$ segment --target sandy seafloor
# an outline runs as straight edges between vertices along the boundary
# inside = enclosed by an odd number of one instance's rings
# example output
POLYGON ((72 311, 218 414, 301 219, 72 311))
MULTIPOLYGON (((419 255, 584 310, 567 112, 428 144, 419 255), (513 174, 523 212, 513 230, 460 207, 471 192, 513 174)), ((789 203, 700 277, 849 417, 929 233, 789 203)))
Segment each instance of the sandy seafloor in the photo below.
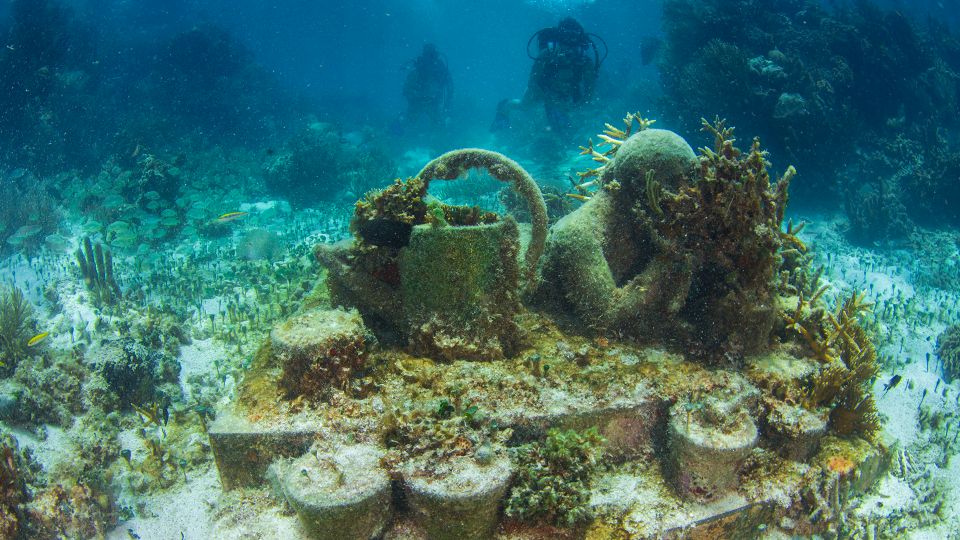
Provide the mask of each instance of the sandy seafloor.
MULTIPOLYGON (((920 430, 917 420, 918 404, 926 388, 924 407, 956 410, 960 392, 960 383, 953 382, 946 398, 942 398, 943 384, 933 366, 924 366, 927 352, 935 359, 936 336, 946 327, 942 321, 923 326, 904 319, 887 331, 877 345, 883 356, 894 358, 876 381, 875 390, 883 422, 883 440, 896 449, 895 470, 884 477, 870 494, 849 504, 854 515, 884 516, 909 522, 924 511, 922 499, 930 489, 945 490, 944 519, 927 526, 909 530, 906 537, 920 539, 957 537, 960 526, 960 461, 954 455, 943 469, 932 462, 938 460, 929 447, 928 434, 920 430), (902 382, 883 397, 883 386, 895 372, 902 376, 902 382)), ((112 539, 256 539, 304 537, 295 515, 273 502, 266 490, 244 490, 222 493, 212 456, 207 463, 171 488, 157 494, 140 497, 144 514, 122 522, 107 535, 112 539)), ((809 223, 800 236, 815 252, 817 261, 826 265, 825 279, 833 293, 872 288, 872 298, 892 297, 898 290, 905 298, 913 296, 920 309, 936 312, 960 300, 958 292, 919 286, 916 277, 924 265, 940 265, 926 271, 958 273, 957 232, 929 233, 941 243, 936 260, 905 247, 854 247, 843 238, 844 220, 836 216, 793 216, 794 222, 804 220, 809 223)), ((223 345, 211 339, 198 339, 180 349, 181 379, 214 371, 214 359, 228 354, 223 345)), ((46 466, 70 457, 63 429, 49 426, 46 440, 41 443, 29 432, 13 429, 21 444, 33 448, 39 461, 46 466)), ((19 255, 0 263, 0 275, 16 277, 16 283, 28 291, 35 291, 39 276, 19 255)), ((81 287, 65 288, 63 319, 92 321, 92 313, 79 298, 81 287)), ((121 433, 121 444, 138 453, 136 438, 121 433)), ((69 273, 74 259, 64 256, 60 271, 69 273)), ((68 346, 67 337, 53 337, 51 347, 68 346)), ((228 386, 221 400, 230 398, 228 386)), ((35 302, 39 301, 35 293, 27 295, 35 302)))

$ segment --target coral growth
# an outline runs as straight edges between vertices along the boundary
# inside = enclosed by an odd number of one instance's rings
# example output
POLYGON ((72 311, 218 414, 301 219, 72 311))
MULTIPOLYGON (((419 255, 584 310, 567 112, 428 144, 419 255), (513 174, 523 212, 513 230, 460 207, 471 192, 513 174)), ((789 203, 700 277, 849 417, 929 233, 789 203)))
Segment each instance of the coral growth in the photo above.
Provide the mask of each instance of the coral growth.
POLYGON ((19 473, 16 457, 17 447, 16 440, 4 433, 0 442, 0 537, 10 539, 16 538, 22 523, 22 511, 20 506, 27 498, 24 483, 19 473))
POLYGON ((544 200, 539 188, 535 181, 520 165, 499 153, 480 149, 462 149, 449 152, 431 161, 415 177, 428 183, 431 179, 450 180, 458 178, 467 171, 474 168, 486 169, 495 179, 508 183, 519 196, 526 201, 533 227, 530 243, 525 254, 525 277, 528 287, 532 285, 539 260, 543 252, 546 238, 548 221, 544 200))
MULTIPOLYGON (((836 193, 834 200, 847 201, 851 238, 859 243, 901 239, 917 224, 957 223, 960 215, 953 202, 958 194, 955 180, 960 169, 960 154, 952 132, 958 125, 955 111, 960 103, 960 60, 956 39, 945 25, 909 19, 901 9, 884 9, 871 2, 857 2, 833 10, 810 2, 776 2, 759 9, 753 0, 670 0, 664 3, 664 27, 666 42, 660 68, 662 85, 671 111, 710 111, 735 120, 740 128, 759 135, 777 156, 788 158, 806 174, 798 193, 802 201, 822 205, 824 192, 836 193)), ((695 126, 678 116, 678 123, 691 133, 695 126)))
POLYGON ((9 416, 3 415, 3 419, 21 425, 36 426, 48 423, 68 428, 73 422, 75 415, 82 413, 84 409, 82 385, 87 373, 85 368, 73 358, 67 357, 52 360, 44 355, 37 355, 20 363, 14 373, 16 405, 11 411, 9 416))
POLYGON ((589 491, 591 476, 597 470, 603 454, 602 446, 604 441, 594 427, 583 432, 550 430, 545 441, 524 445, 516 450, 517 471, 512 489, 505 503, 505 514, 509 517, 525 521, 540 522, 569 527, 582 524, 594 516, 589 504, 589 491))
POLYGON ((283 369, 279 384, 288 399, 303 398, 314 400, 324 398, 332 387, 349 392, 353 383, 365 372, 368 355, 368 349, 372 341, 357 311, 331 310, 315 310, 291 318, 274 328, 271 334, 271 347, 277 362, 283 369))
POLYGON ((113 341, 105 341, 92 355, 94 378, 103 378, 110 393, 119 398, 119 406, 125 408, 128 404, 143 405, 155 402, 167 402, 174 397, 179 396, 180 390, 177 384, 180 372, 180 362, 159 351, 151 351, 141 344, 129 339, 122 339, 113 341))
POLYGON ((31 538, 103 538, 116 520, 115 511, 106 497, 98 497, 89 487, 77 484, 70 487, 56 485, 39 492, 27 507, 31 538))
POLYGON ((756 141, 745 155, 734 145, 733 130, 718 119, 713 125, 703 120, 704 130, 714 134, 714 149, 702 148, 698 159, 682 138, 668 131, 647 128, 651 122, 640 120, 640 130, 629 136, 629 128, 637 116, 627 115, 625 131, 609 126, 604 138, 613 148, 602 154, 591 146, 583 150, 604 165, 581 176, 602 187, 588 203, 559 222, 554 228, 542 273, 554 297, 544 299, 561 315, 570 306, 582 326, 598 331, 612 331, 639 339, 684 345, 694 354, 710 362, 735 361, 768 347, 777 313, 775 299, 780 278, 780 249, 802 246, 795 237, 780 230, 792 168, 774 185, 767 171, 766 155, 756 141))
POLYGON ((33 318, 33 309, 27 301, 19 288, 13 287, 0 296, 0 374, 8 374, 12 372, 20 361, 29 354, 29 341, 34 334, 36 324, 33 318))
POLYGON ((825 310, 817 305, 821 292, 808 301, 801 296, 797 300, 797 307, 790 313, 785 314, 788 328, 801 336, 813 354, 821 363, 819 371, 813 375, 804 404, 808 409, 827 408, 830 412, 830 424, 833 431, 845 435, 858 435, 870 440, 877 434, 879 427, 876 405, 871 389, 872 382, 879 372, 876 350, 861 322, 862 315, 873 305, 864 302, 862 294, 854 293, 832 312, 825 310))
POLYGON ((281 152, 267 165, 265 179, 268 190, 287 199, 296 208, 306 207, 339 196, 358 198, 396 175, 396 167, 382 151, 368 143, 355 146, 345 141, 339 130, 329 124, 314 122, 289 142, 287 148, 281 152))
POLYGON ((0 253, 6 253, 8 249, 18 250, 30 254, 35 253, 47 236, 55 233, 62 217, 62 213, 56 201, 50 192, 50 183, 36 177, 28 171, 20 169, 8 174, 0 173, 0 253))
POLYGON ((936 353, 941 364, 942 368, 942 376, 945 381, 949 383, 960 377, 960 325, 953 325, 944 330, 937 338, 937 344, 936 353))

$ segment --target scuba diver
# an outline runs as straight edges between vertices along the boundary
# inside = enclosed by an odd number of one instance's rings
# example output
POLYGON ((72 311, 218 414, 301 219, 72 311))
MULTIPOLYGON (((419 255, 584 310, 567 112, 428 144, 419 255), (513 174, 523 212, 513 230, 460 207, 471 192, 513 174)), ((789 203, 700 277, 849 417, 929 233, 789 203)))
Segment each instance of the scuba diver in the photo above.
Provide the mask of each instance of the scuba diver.
POLYGON ((444 123, 452 97, 453 87, 452 79, 446 62, 434 44, 424 44, 421 54, 408 65, 408 72, 403 89, 403 94, 407 102, 407 112, 403 121, 417 125, 424 124, 429 127, 441 127, 444 123))
POLYGON ((497 115, 491 130, 495 131, 509 127, 511 110, 518 108, 528 108, 537 103, 543 103, 548 124, 552 129, 562 131, 570 127, 569 113, 592 99, 600 67, 607 55, 606 43, 598 36, 587 32, 575 19, 568 17, 561 20, 556 27, 543 28, 532 35, 527 44, 527 53, 534 61, 529 77, 527 90, 522 100, 502 100, 497 107, 497 115), (535 56, 530 51, 530 45, 537 40, 537 52, 535 56), (603 45, 603 56, 598 49, 597 40, 603 45))

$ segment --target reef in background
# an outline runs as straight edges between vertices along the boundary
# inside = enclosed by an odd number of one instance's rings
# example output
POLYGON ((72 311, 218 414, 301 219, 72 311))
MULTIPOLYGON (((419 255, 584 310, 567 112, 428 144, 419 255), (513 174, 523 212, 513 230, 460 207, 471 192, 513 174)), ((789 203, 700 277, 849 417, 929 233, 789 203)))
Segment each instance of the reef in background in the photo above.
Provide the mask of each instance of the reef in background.
MULTIPOLYGON (((960 173, 960 154, 955 135, 960 97, 960 41, 945 27, 933 21, 924 27, 895 10, 884 10, 866 1, 830 8, 809 2, 771 2, 759 10, 753 1, 671 0, 664 3, 665 50, 660 66, 668 110, 700 113, 720 113, 744 131, 759 135, 780 159, 788 159, 806 174, 796 193, 801 202, 822 205, 826 191, 835 194, 834 200, 846 201, 852 241, 869 242, 906 239, 915 225, 958 224, 956 179, 960 173)), ((688 133, 695 127, 688 117, 675 119, 688 133)))

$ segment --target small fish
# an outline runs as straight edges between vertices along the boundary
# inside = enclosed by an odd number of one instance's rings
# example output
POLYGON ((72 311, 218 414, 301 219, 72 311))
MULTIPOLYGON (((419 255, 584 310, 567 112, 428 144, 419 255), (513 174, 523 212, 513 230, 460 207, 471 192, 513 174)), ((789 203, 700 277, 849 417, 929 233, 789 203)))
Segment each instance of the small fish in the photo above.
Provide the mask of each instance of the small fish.
POLYGON ((214 220, 217 223, 225 223, 240 219, 248 215, 248 212, 237 211, 235 212, 230 212, 223 214, 214 220))
POLYGON ((901 380, 901 376, 898 374, 892 377, 884 386, 884 391, 881 397, 885 396, 888 391, 894 388, 898 385, 901 380))
POLYGON ((567 193, 566 196, 582 202, 590 201, 590 197, 584 195, 571 193, 567 193))
POLYGON ((43 341, 49 336, 49 332, 44 332, 34 336, 28 340, 27 345, 28 347, 32 347, 37 345, 43 341))

